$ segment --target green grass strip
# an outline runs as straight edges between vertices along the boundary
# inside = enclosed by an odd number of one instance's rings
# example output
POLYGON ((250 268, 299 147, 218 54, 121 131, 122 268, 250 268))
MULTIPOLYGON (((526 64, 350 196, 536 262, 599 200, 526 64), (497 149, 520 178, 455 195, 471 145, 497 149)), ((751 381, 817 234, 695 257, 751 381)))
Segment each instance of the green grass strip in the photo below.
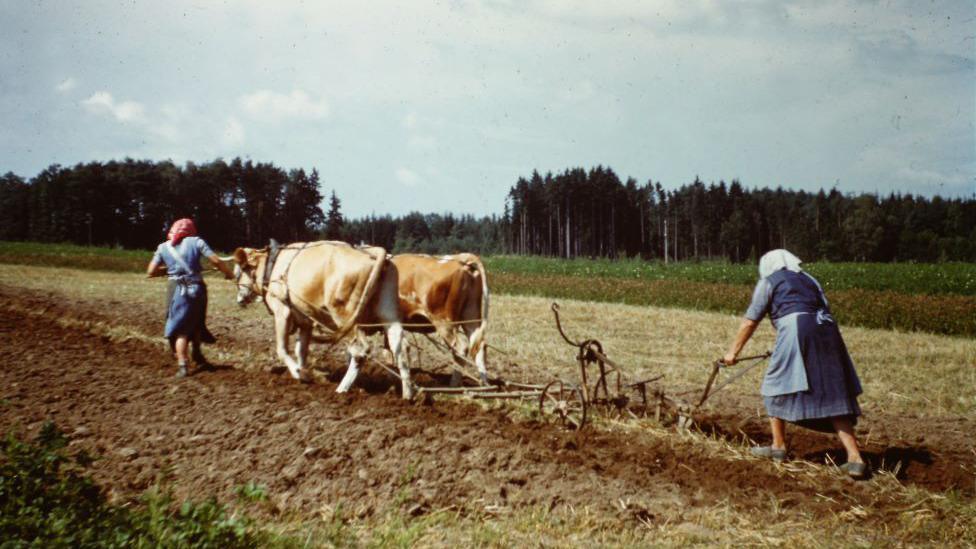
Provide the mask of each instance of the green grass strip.
MULTIPOLYGON (((614 261, 602 259, 580 259, 566 260, 550 258, 510 256, 485 257, 486 266, 491 273, 501 273, 535 275, 563 275, 590 279, 598 277, 652 281, 657 280, 676 280, 707 283, 754 285, 758 277, 757 264, 737 264, 715 261, 670 263, 654 262, 629 259, 614 261)), ((804 268, 820 281, 828 291, 839 289, 889 290, 907 294, 952 294, 976 296, 976 263, 805 263, 804 268)))
POLYGON ((14 242, 0 241, 0 263, 69 268, 117 272, 143 272, 152 257, 153 252, 146 250, 131 250, 80 246, 69 244, 46 244, 30 242, 14 242))
MULTIPOLYGON (((741 314, 747 306, 758 275, 755 265, 740 265, 721 262, 690 262, 671 264, 633 260, 616 261, 580 259, 568 260, 534 257, 495 256, 485 258, 493 291, 503 293, 716 311, 741 314)), ((842 324, 875 328, 919 331, 976 338, 976 264, 962 263, 917 264, 812 263, 803 266, 824 285, 833 313, 842 324)), ((118 272, 143 272, 152 255, 151 251, 133 250, 22 242, 0 242, 0 263, 5 263, 118 272)))
MULTIPOLYGON (((626 279, 596 276, 588 278, 566 275, 519 274, 492 272, 490 276, 492 291, 500 293, 640 305, 669 307, 743 314, 751 298, 751 289, 744 285, 661 279, 657 280, 626 279)), ((956 295, 912 295, 889 291, 851 289, 827 291, 832 311, 840 324, 874 328, 918 331, 957 336, 976 337, 976 298, 956 295)))

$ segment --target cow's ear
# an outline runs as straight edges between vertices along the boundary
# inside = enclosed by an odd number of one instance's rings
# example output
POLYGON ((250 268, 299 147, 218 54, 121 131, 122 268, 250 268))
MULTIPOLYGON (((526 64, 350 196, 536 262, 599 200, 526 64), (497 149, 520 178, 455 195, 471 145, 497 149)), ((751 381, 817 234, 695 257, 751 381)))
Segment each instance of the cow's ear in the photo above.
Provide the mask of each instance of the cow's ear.
POLYGON ((243 265, 247 262, 248 255, 245 249, 238 247, 233 254, 233 260, 239 265, 243 265))
POLYGON ((247 251, 247 265, 250 267, 256 268, 258 265, 261 256, 263 252, 261 250, 257 250, 248 248, 247 251))

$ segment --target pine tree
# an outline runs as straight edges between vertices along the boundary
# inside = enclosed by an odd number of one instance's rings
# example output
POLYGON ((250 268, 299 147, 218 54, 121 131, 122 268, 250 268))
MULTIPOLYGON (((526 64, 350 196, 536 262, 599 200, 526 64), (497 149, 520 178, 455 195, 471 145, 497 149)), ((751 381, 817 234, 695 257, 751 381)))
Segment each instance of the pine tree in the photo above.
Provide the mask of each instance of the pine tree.
POLYGON ((342 228, 344 225, 344 219, 341 210, 341 203, 333 188, 330 198, 330 204, 326 219, 325 235, 328 240, 338 240, 341 238, 342 228))

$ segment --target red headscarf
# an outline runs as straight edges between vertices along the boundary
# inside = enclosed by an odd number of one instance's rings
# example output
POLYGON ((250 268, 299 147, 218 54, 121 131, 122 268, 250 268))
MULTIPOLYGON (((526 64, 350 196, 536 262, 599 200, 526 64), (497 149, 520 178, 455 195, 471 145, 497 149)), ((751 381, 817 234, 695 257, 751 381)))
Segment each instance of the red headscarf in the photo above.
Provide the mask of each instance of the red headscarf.
POLYGON ((190 236, 196 236, 197 232, 193 221, 189 218, 185 218, 175 221, 168 233, 168 239, 173 245, 177 245, 184 238, 190 236))

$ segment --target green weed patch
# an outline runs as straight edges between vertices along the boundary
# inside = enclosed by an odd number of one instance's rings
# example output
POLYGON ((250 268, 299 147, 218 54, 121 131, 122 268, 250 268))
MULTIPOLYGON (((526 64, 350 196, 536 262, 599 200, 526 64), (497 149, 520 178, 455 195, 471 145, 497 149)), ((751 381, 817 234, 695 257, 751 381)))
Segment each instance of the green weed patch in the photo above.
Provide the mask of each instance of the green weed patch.
POLYGON ((244 548, 286 545, 286 541, 257 528, 248 517, 232 514, 214 499, 197 502, 186 501, 177 507, 169 494, 153 489, 144 494, 141 506, 125 507, 109 505, 98 486, 83 473, 91 459, 82 454, 72 456, 66 451, 67 439, 53 424, 47 423, 34 440, 26 442, 9 433, 0 446, 0 537, 3 547, 184 547, 244 548))

